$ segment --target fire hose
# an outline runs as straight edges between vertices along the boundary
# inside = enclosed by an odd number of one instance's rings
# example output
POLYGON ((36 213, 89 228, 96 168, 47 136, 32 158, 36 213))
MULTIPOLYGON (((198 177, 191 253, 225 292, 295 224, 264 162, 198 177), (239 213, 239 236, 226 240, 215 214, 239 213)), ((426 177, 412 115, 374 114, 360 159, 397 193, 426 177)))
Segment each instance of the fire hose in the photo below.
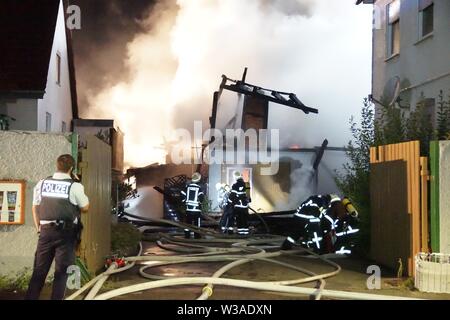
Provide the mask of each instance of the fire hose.
POLYGON ((308 295, 318 300, 324 297, 339 299, 380 300, 412 300, 409 298, 372 294, 330 290, 325 289, 325 279, 336 275, 342 270, 339 265, 306 249, 302 249, 294 251, 284 251, 268 252, 260 245, 266 245, 271 248, 278 247, 283 238, 271 235, 260 235, 253 238, 243 238, 236 239, 218 232, 176 222, 158 219, 142 219, 148 221, 165 224, 200 233, 206 236, 206 239, 194 240, 181 239, 177 237, 161 234, 158 245, 165 249, 186 254, 172 256, 154 255, 150 256, 142 255, 142 243, 137 256, 124 258, 128 265, 119 268, 115 262, 103 273, 99 275, 69 297, 66 300, 74 300, 87 290, 92 288, 85 297, 86 300, 106 300, 132 293, 159 288, 186 285, 202 285, 203 287, 199 300, 207 300, 213 293, 214 285, 237 287, 281 294, 308 295), (232 269, 253 261, 260 261, 271 263, 309 276, 301 277, 291 280, 285 280, 266 282, 260 282, 227 278, 222 277, 232 269), (191 262, 229 262, 208 277, 179 277, 171 278, 150 274, 145 270, 159 266, 188 263, 191 262), (150 281, 121 288, 98 294, 104 284, 110 276, 133 268, 138 263, 145 264, 139 269, 139 274, 150 281), (316 274, 309 270, 287 263, 275 260, 276 257, 287 256, 295 257, 300 253, 306 253, 317 258, 335 270, 322 274, 316 274), (293 286, 312 282, 318 283, 315 288, 293 286), (228 243, 231 247, 220 247, 228 243))

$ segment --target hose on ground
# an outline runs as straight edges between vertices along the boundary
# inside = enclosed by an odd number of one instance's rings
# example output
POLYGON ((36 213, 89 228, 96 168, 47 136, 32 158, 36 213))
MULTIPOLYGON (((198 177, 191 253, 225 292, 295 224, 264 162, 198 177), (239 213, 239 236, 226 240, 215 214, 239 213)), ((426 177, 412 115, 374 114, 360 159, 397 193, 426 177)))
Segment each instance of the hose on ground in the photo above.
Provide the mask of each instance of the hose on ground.
POLYGON ((140 244, 140 251, 138 256, 124 258, 129 264, 121 269, 113 264, 108 270, 89 282, 82 288, 70 296, 67 300, 73 300, 87 290, 92 288, 85 299, 104 300, 136 292, 159 288, 186 285, 203 285, 203 290, 198 299, 206 301, 213 293, 214 285, 228 286, 281 294, 308 295, 317 300, 323 297, 342 299, 397 300, 406 298, 372 294, 329 290, 325 289, 325 279, 336 275, 342 270, 339 265, 328 259, 306 249, 291 251, 285 251, 267 252, 264 248, 279 247, 280 243, 285 238, 271 235, 259 235, 252 237, 234 237, 217 232, 176 222, 158 219, 144 219, 154 222, 166 224, 193 231, 204 235, 206 239, 194 240, 188 240, 165 234, 161 234, 157 245, 164 249, 183 254, 179 255, 142 255, 142 244, 140 244), (243 265, 253 261, 261 261, 274 264, 307 275, 307 277, 301 277, 291 280, 284 280, 260 282, 227 278, 222 277, 235 267, 243 265), (210 276, 202 277, 184 277, 168 278, 147 273, 146 270, 155 267, 175 264, 194 263, 202 263, 206 262, 227 262, 210 276), (103 285, 110 275, 125 271, 134 267, 138 263, 145 265, 138 270, 141 276, 152 281, 128 286, 98 294, 103 285), (307 254, 320 260, 335 270, 322 274, 316 274, 311 271, 286 262, 275 260, 282 256, 293 258, 301 254, 307 254), (314 288, 293 286, 317 281, 318 285, 314 288))

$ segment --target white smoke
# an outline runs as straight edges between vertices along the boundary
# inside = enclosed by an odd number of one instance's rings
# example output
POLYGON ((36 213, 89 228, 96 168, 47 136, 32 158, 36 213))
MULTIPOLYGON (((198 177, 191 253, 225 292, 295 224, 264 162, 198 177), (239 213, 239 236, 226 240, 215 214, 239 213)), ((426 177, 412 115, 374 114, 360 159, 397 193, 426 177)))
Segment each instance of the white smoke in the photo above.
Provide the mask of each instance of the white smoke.
POLYGON ((274 122, 282 120, 286 145, 293 143, 306 147, 315 146, 325 138, 330 139, 330 145, 343 146, 348 138, 348 120, 352 114, 358 114, 362 99, 370 91, 371 31, 371 12, 369 8, 356 7, 353 0, 179 0, 160 1, 143 23, 146 32, 136 35, 133 41, 128 44, 128 57, 126 63, 130 74, 113 85, 90 97, 89 117, 113 117, 125 134, 125 155, 127 164, 135 166, 144 166, 154 162, 164 162, 165 150, 159 148, 175 128, 192 129, 194 120, 203 120, 205 129, 209 126, 213 92, 218 89, 222 74, 239 79, 245 66, 249 68, 248 81, 266 87, 296 93, 306 105, 320 109, 320 116, 306 116, 299 111, 281 107, 269 115, 274 122))

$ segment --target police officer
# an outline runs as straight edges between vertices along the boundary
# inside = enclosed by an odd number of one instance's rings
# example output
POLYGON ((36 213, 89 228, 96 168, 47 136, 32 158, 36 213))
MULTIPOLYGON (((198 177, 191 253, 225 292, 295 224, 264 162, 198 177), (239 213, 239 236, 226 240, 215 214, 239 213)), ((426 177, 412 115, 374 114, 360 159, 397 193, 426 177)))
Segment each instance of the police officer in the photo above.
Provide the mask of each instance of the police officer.
POLYGON ((34 220, 39 236, 35 257, 33 273, 31 278, 26 296, 26 300, 38 300, 53 260, 55 260, 55 270, 51 300, 64 300, 66 285, 68 276, 67 269, 74 264, 78 233, 81 223, 80 213, 87 213, 89 206, 89 201, 84 192, 84 187, 73 179, 79 179, 72 173, 76 162, 71 155, 62 155, 57 160, 57 171, 52 177, 39 181, 34 190, 34 194, 32 211, 34 220))
POLYGON ((238 235, 249 235, 249 224, 248 222, 249 214, 248 210, 251 199, 249 196, 249 186, 244 181, 243 177, 240 172, 236 171, 234 174, 236 181, 233 185, 231 192, 229 196, 229 202, 233 208, 233 215, 236 220, 238 235))
MULTIPOLYGON (((202 211, 201 206, 204 201, 204 194, 200 185, 199 184, 201 180, 201 174, 196 172, 192 177, 191 183, 187 185, 186 190, 181 192, 183 194, 186 207, 186 218, 185 223, 190 224, 197 227, 201 227, 201 215, 202 211)), ((190 229, 185 229, 185 238, 189 239, 191 235, 190 229)), ((201 235, 198 233, 194 233, 194 239, 200 239, 201 235)))

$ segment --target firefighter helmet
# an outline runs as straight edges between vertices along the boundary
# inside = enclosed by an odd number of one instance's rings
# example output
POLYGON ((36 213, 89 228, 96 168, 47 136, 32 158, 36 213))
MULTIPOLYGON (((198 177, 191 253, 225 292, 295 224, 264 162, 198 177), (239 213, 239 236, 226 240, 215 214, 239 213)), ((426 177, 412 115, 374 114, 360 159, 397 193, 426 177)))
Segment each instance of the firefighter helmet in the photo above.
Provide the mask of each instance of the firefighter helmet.
POLYGON ((240 171, 234 171, 233 175, 235 180, 243 179, 243 177, 240 171))
POLYGON ((200 173, 197 172, 193 174, 192 177, 192 182, 195 183, 200 182, 202 177, 200 173))
POLYGON ((341 201, 341 199, 338 195, 334 194, 330 194, 330 204, 334 203, 335 202, 341 201))

